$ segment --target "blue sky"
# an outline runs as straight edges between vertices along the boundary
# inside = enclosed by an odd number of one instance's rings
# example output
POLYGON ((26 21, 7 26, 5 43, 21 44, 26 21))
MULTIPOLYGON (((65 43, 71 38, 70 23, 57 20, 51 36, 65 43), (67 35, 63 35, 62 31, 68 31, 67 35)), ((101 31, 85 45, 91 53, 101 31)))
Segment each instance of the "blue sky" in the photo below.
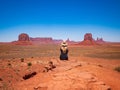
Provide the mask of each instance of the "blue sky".
POLYGON ((83 38, 84 34, 89 32, 93 34, 93 38, 101 37, 105 40, 107 41, 111 41, 120 42, 120 0, 0 0, 0 42, 7 42, 17 40, 19 34, 22 33, 27 33, 32 37, 52 37, 55 39, 64 39, 70 38, 70 40, 80 41, 84 39, 83 38))

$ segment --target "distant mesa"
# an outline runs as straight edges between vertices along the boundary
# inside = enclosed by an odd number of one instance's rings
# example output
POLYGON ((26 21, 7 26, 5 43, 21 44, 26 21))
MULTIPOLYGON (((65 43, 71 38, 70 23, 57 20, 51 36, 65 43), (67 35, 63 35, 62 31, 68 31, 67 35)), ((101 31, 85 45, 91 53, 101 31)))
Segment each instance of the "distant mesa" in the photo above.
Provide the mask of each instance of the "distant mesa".
POLYGON ((50 37, 40 37, 34 38, 30 37, 30 40, 35 44, 45 44, 50 43, 54 43, 52 38, 50 37))
POLYGON ((94 40, 91 33, 86 33, 84 36, 84 40, 78 44, 82 45, 97 45, 96 41, 94 40))
POLYGON ((68 38, 66 41, 69 45, 76 44, 79 42, 72 41, 68 38))
POLYGON ((64 40, 60 39, 55 39, 53 40, 55 44, 59 44, 64 40))
MULTIPOLYGON (((51 37, 40 37, 32 38, 34 37, 29 37, 29 35, 25 33, 21 33, 20 35, 19 33, 18 40, 16 41, 11 42, 16 45, 31 45, 35 44, 33 45, 46 44, 59 44, 64 40, 59 39, 59 40, 52 39, 51 37)), ((101 38, 97 38, 97 40, 94 40, 91 33, 86 33, 84 36, 84 37, 83 41, 79 42, 71 41, 69 38, 65 41, 69 44, 73 44, 82 45, 99 45, 105 43, 105 41, 101 38)))
POLYGON ((43 44, 49 44, 47 43, 51 44, 55 43, 53 39, 50 37, 37 37, 35 38, 29 37, 29 35, 25 33, 21 33, 20 35, 19 33, 18 40, 11 43, 14 43, 12 44, 19 45, 34 45, 32 44, 36 45, 43 44))
POLYGON ((42 38, 41 37, 33 38, 31 36, 30 40, 33 41, 37 41, 46 42, 44 41, 48 42, 52 42, 54 40, 50 37, 42 38))

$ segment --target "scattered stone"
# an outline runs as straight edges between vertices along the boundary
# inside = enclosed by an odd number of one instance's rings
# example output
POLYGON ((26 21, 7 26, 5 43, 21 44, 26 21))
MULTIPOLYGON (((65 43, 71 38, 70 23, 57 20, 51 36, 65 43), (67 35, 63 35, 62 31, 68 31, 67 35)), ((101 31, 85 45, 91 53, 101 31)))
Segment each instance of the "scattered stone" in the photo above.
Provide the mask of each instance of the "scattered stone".
POLYGON ((53 62, 51 61, 50 61, 47 63, 49 64, 44 67, 45 69, 44 68, 43 72, 49 72, 47 71, 52 70, 57 67, 54 65, 53 66, 53 62))
POLYGON ((32 73, 25 74, 23 77, 24 80, 28 79, 32 77, 38 73, 35 72, 30 72, 32 73))

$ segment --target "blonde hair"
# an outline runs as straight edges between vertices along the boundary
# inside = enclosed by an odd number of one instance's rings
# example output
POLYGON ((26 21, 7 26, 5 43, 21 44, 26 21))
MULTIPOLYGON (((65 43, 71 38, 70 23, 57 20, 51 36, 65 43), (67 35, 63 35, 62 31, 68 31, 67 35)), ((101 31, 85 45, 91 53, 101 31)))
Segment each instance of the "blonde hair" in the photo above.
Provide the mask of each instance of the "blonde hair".
POLYGON ((65 54, 67 49, 68 49, 67 44, 64 40, 61 44, 61 49, 62 49, 65 54))

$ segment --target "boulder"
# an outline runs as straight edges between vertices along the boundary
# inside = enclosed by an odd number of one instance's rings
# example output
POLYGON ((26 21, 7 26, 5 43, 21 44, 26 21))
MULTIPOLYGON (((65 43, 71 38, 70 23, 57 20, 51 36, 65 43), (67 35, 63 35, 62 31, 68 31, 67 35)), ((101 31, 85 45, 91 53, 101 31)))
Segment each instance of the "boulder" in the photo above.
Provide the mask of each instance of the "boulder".
POLYGON ((34 72, 30 72, 24 75, 23 78, 25 80, 30 78, 37 74, 35 71, 34 72))

